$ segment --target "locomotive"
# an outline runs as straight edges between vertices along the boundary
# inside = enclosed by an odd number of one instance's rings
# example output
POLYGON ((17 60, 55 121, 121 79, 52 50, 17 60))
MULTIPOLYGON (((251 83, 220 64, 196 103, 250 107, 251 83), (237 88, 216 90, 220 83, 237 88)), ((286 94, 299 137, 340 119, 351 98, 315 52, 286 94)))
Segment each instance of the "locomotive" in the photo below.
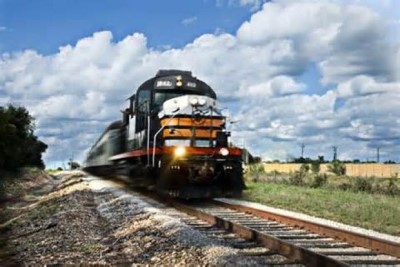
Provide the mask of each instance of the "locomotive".
POLYGON ((217 97, 215 92, 209 85, 193 76, 190 71, 172 70, 159 70, 156 75, 139 86, 135 94, 129 97, 129 106, 122 113, 122 120, 116 121, 109 125, 89 151, 84 165, 84 170, 97 176, 116 177, 129 181, 133 186, 148 188, 166 196, 186 199, 195 198, 230 197, 240 196, 244 188, 241 149, 229 145, 230 132, 226 131, 226 119, 217 107, 217 97))

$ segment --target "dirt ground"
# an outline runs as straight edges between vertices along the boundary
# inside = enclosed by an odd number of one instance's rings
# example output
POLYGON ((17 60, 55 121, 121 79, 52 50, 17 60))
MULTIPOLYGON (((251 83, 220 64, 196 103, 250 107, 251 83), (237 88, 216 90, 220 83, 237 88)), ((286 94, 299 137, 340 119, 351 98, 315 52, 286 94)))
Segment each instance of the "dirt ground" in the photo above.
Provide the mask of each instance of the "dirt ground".
MULTIPOLYGON (((157 246, 160 252, 163 248, 162 237, 156 230, 152 231, 145 227, 146 215, 135 216, 130 222, 123 220, 114 225, 101 216, 96 208, 98 204, 95 201, 93 193, 82 180, 80 173, 64 175, 59 175, 52 177, 43 172, 38 174, 34 182, 30 179, 22 179, 18 188, 12 188, 17 194, 8 194, 2 202, 1 219, 1 253, 0 265, 19 265, 72 264, 82 263, 87 264, 112 264, 148 263, 162 258, 162 254, 155 256, 147 249, 155 245, 152 241, 157 239, 157 246)), ((175 255, 175 260, 184 262, 186 259, 180 259, 179 255, 175 255)), ((164 249, 169 246, 165 244, 164 249)))
POLYGON ((182 238, 182 231, 178 231, 176 227, 167 226, 153 215, 141 209, 137 203, 124 203, 123 198, 117 198, 108 192, 100 192, 94 193, 89 187, 89 183, 84 180, 84 174, 79 172, 71 173, 61 173, 51 176, 43 172, 34 174, 38 177, 32 183, 32 177, 20 180, 1 201, 0 228, 1 235, 0 244, 0 266, 23 265, 95 265, 110 265, 129 266, 133 263, 143 264, 192 265, 206 264, 217 265, 236 262, 235 258, 229 258, 235 253, 217 245, 208 242, 199 243, 196 236, 186 230, 182 238), (191 239, 195 241, 185 242, 191 239), (223 263, 219 260, 224 258, 223 263))

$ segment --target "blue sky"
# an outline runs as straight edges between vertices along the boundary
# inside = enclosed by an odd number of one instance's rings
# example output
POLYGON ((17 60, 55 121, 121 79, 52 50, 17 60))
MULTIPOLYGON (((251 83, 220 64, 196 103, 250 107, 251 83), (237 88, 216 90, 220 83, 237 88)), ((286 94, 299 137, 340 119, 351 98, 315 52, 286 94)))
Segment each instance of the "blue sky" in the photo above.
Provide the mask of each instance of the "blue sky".
POLYGON ((379 146, 382 160, 400 160, 400 109, 400 15, 395 11, 400 9, 400 1, 392 0, 300 0, 197 0, 148 1, 118 0, 0 0, 0 105, 11 103, 27 106, 36 119, 38 136, 50 146, 44 160, 52 166, 67 160, 73 153, 78 160, 83 160, 88 149, 109 123, 118 118, 127 98, 140 83, 151 77, 161 68, 174 68, 190 70, 213 87, 221 100, 220 106, 228 108, 229 119, 239 121, 232 126, 232 140, 240 145, 246 144, 250 151, 266 160, 273 159, 285 160, 299 155, 301 142, 306 145, 305 156, 315 158, 319 155, 331 158, 331 146, 337 146, 339 159, 373 159, 379 146))
POLYGON ((47 0, 30 1, 26 0, 1 0, 0 5, 0 25, 7 28, 0 36, 1 51, 6 52, 33 49, 44 54, 56 53, 59 46, 74 43, 78 40, 97 31, 108 30, 113 32, 114 37, 117 41, 134 32, 142 32, 148 37, 148 46, 157 48, 166 46, 181 47, 195 38, 206 32, 212 33, 218 30, 234 33, 242 22, 250 17, 251 12, 247 6, 243 7, 238 4, 217 4, 212 0, 197 1, 177 0, 166 1, 154 0, 145 1, 133 0, 59 0, 55 1, 47 0), (183 20, 195 18, 192 23, 185 25, 183 20))

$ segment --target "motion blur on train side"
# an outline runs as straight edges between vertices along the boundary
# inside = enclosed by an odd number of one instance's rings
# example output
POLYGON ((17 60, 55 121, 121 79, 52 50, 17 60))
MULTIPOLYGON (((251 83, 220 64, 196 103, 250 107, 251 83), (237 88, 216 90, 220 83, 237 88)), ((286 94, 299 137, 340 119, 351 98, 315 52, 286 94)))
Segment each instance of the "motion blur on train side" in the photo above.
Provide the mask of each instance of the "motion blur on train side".
POLYGON ((239 196, 244 188, 241 152, 239 148, 230 146, 228 140, 230 133, 225 130, 225 123, 226 119, 217 108, 216 94, 213 89, 204 82, 192 76, 192 72, 176 70, 159 70, 155 77, 144 82, 129 99, 129 107, 122 112, 122 120, 114 122, 106 129, 89 151, 85 164, 85 170, 95 175, 107 177, 117 177, 129 181, 133 186, 150 188, 163 195, 182 198, 202 198, 239 196))

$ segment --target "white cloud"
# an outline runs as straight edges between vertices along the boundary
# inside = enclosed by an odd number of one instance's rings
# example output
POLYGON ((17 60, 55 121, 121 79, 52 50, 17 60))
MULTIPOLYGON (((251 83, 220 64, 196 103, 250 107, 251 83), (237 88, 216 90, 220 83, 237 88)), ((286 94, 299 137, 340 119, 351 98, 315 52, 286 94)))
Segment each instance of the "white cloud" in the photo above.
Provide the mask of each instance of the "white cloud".
MULTIPOLYGON (((392 38, 388 38, 389 30, 383 14, 361 4, 346 4, 340 1, 286 1, 267 2, 263 8, 240 26, 236 35, 225 33, 204 34, 179 49, 166 48, 160 49, 149 48, 144 34, 136 33, 114 41, 111 31, 96 32, 91 36, 78 40, 76 44, 60 47, 58 53, 45 56, 35 51, 28 50, 13 54, 3 54, 0 59, 0 104, 9 101, 25 105, 29 108, 38 120, 38 134, 51 146, 46 156, 47 160, 59 161, 73 153, 82 159, 84 153, 109 122, 120 118, 119 111, 126 105, 124 101, 141 83, 155 74, 159 68, 173 68, 191 70, 195 76, 207 82, 215 89, 222 104, 230 109, 230 114, 241 122, 232 125, 234 141, 239 144, 246 143, 253 152, 266 158, 298 156, 298 142, 306 143, 306 157, 330 153, 332 145, 339 145, 339 156, 362 158, 364 152, 377 145, 381 145, 387 156, 400 161, 396 153, 400 148, 400 112, 398 108, 400 85, 400 45, 392 38), (309 87, 308 81, 300 78, 307 70, 311 62, 321 70, 321 77, 314 77, 329 85, 330 90, 316 94, 314 89, 309 87)), ((259 1, 242 1, 241 3, 255 3, 259 1)))
POLYGON ((196 17, 198 16, 191 16, 193 17, 189 17, 182 20, 181 23, 185 26, 187 26, 196 22, 198 18, 196 17))
POLYGON ((398 47, 386 42, 385 37, 387 23, 378 13, 365 6, 349 4, 341 6, 333 1, 278 1, 265 3, 261 11, 254 14, 248 22, 243 23, 237 32, 238 39, 247 45, 256 46, 263 46, 277 40, 291 40, 295 52, 304 56, 309 60, 318 61, 324 76, 323 83, 331 83, 342 82, 354 76, 365 74, 389 80, 395 79, 396 75, 393 68, 397 61, 392 55, 398 51, 398 47))
POLYGON ((219 7, 224 6, 225 2, 228 6, 235 6, 248 7, 252 12, 259 10, 263 3, 264 3, 268 0, 216 0, 216 5, 219 7))
POLYGON ((263 82, 259 84, 252 85, 240 88, 237 94, 240 97, 251 97, 258 98, 262 97, 264 98, 277 97, 285 95, 294 94, 299 94, 305 90, 305 85, 296 83, 292 77, 284 76, 276 76, 266 82, 263 82))
POLYGON ((357 96, 363 96, 371 94, 387 93, 388 94, 392 93, 395 94, 400 93, 400 82, 393 82, 389 83, 379 82, 376 81, 372 78, 368 76, 357 76, 349 80, 340 84, 337 88, 337 92, 339 97, 345 98, 357 96))
POLYGON ((239 4, 242 6, 248 6, 252 9, 249 10, 254 11, 259 10, 261 6, 267 0, 239 0, 239 4))

